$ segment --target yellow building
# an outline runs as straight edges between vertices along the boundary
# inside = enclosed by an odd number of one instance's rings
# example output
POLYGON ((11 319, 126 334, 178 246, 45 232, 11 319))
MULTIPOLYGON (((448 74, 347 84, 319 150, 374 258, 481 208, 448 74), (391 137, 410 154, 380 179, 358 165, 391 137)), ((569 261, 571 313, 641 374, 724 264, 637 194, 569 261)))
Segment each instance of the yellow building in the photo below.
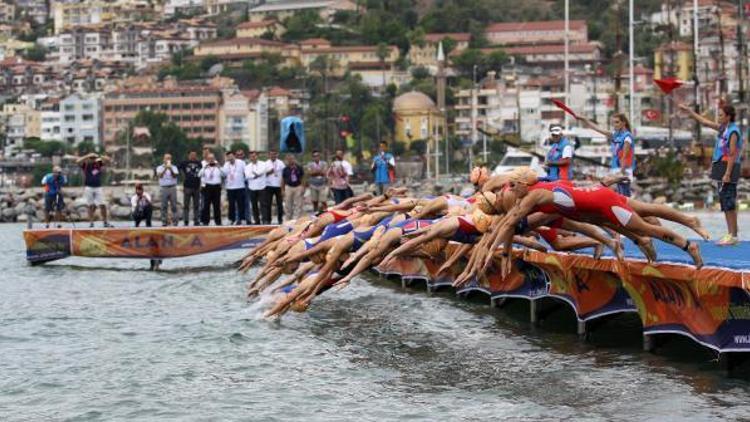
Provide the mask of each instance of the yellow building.
POLYGON ((277 54, 286 59, 286 65, 293 65, 299 64, 299 48, 295 45, 272 40, 268 40, 257 38, 234 38, 234 39, 215 41, 201 44, 194 49, 194 56, 197 58, 203 58, 207 56, 214 56, 226 63, 241 63, 245 60, 258 58, 265 54, 277 54))
POLYGON ((393 109, 395 117, 395 130, 394 137, 396 141, 405 142, 408 146, 412 141, 423 140, 434 142, 443 135, 444 122, 443 117, 437 108, 434 101, 429 97, 423 93, 416 91, 412 91, 394 98, 393 109))
POLYGON ((688 80, 692 77, 693 69, 692 50, 690 46, 682 42, 674 42, 661 45, 655 50, 654 57, 654 79, 661 79, 668 76, 673 76, 682 80, 688 80))
POLYGON ((412 45, 409 51, 409 60, 413 66, 437 67, 437 56, 438 46, 441 41, 447 38, 452 40, 456 43, 451 53, 459 52, 468 48, 471 34, 467 33, 431 33, 425 35, 423 45, 412 45))
POLYGON ((309 39, 299 43, 301 65, 309 71, 313 62, 320 56, 326 56, 331 67, 329 70, 331 75, 339 77, 344 75, 351 68, 359 68, 372 67, 390 69, 398 59, 399 55, 398 47, 394 46, 387 46, 386 54, 382 62, 378 54, 378 46, 332 46, 329 41, 322 39, 309 39))
POLYGON ((285 29, 276 19, 270 19, 257 22, 244 22, 236 26, 236 34, 237 38, 259 38, 266 34, 273 34, 274 38, 277 39, 281 37, 285 33, 285 29))

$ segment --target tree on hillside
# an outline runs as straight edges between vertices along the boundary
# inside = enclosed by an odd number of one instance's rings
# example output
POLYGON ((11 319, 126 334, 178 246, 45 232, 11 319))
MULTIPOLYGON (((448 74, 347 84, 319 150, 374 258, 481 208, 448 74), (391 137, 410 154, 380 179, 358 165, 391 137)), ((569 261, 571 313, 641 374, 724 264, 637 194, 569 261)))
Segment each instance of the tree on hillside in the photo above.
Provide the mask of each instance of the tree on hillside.
POLYGON ((132 123, 129 129, 131 132, 133 127, 146 127, 149 129, 153 160, 154 165, 160 162, 163 154, 168 153, 172 154, 174 162, 180 162, 186 158, 188 151, 192 150, 199 151, 202 146, 202 140, 189 138, 182 129, 173 122, 170 122, 167 115, 160 113, 156 113, 149 111, 142 111, 137 114, 132 123))

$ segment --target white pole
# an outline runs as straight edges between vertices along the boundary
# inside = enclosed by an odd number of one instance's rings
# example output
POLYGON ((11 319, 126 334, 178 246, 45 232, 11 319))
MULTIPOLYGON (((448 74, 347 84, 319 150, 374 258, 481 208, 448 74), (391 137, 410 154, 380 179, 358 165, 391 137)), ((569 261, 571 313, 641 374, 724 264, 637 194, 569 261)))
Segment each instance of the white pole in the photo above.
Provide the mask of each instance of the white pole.
POLYGON ((440 150, 439 143, 439 131, 437 130, 437 126, 436 119, 434 119, 434 116, 430 116, 428 122, 432 123, 433 129, 432 127, 433 133, 433 139, 435 143, 434 153, 435 155, 434 160, 435 158, 435 181, 437 182, 439 178, 439 154, 440 150))
POLYGON ((487 117, 485 114, 485 119, 483 122, 483 162, 486 167, 488 164, 487 158, 488 154, 487 147, 487 137, 486 133, 487 125, 487 117))
POLYGON ((634 68, 634 7, 633 0, 629 0, 629 98, 629 118, 631 122, 635 123, 635 111, 634 68))
MULTIPOLYGON (((569 0, 565 0, 565 12, 564 10, 565 17, 564 50, 564 98, 565 104, 570 105, 569 100, 569 27, 569 0)), ((569 127, 569 118, 567 113, 564 113, 564 125, 567 130, 569 127)))

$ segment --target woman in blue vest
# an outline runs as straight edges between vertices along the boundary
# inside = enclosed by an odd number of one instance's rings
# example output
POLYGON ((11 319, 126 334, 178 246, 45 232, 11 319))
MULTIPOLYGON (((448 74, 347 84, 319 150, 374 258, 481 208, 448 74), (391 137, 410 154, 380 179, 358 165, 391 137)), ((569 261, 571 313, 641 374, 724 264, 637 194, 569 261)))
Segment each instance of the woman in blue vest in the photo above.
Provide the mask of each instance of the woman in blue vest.
POLYGON ((628 176, 627 179, 616 184, 616 191, 620 194, 627 197, 631 197, 631 183, 634 179, 634 172, 636 163, 634 154, 635 144, 628 118, 622 113, 617 113, 612 118, 613 131, 609 132, 599 127, 588 119, 583 117, 578 118, 588 127, 610 138, 612 155, 610 173, 628 176))
POLYGON ((738 243, 738 229, 736 204, 737 186, 740 174, 743 141, 741 133, 735 122, 736 112, 732 105, 724 105, 718 110, 718 122, 712 121, 691 110, 689 106, 680 103, 678 107, 689 114, 691 118, 706 126, 718 131, 713 151, 711 173, 711 179, 716 181, 721 208, 725 215, 728 233, 716 243, 721 246, 730 246, 738 243))
POLYGON ((547 169, 547 175, 546 180, 552 181, 563 180, 571 180, 573 171, 572 162, 574 150, 574 146, 567 138, 563 136, 563 129, 561 125, 553 123, 550 127, 550 137, 551 147, 546 156, 545 165, 547 169))

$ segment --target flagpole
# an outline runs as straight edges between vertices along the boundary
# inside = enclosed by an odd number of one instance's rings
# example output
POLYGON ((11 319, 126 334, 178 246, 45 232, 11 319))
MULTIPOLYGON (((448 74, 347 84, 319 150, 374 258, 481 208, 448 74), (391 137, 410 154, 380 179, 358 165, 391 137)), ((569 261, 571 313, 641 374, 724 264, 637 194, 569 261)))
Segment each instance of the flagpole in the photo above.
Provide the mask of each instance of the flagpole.
MULTIPOLYGON (((569 0, 565 0, 565 8, 564 15, 565 13, 564 46, 564 93, 565 104, 570 104, 569 99, 569 0)), ((567 131, 569 127, 569 118, 566 112, 564 115, 564 125, 567 131)))
POLYGON ((634 7, 633 0, 629 0, 629 98, 629 118, 631 122, 635 123, 635 94, 634 85, 635 83, 634 76, 634 7))

